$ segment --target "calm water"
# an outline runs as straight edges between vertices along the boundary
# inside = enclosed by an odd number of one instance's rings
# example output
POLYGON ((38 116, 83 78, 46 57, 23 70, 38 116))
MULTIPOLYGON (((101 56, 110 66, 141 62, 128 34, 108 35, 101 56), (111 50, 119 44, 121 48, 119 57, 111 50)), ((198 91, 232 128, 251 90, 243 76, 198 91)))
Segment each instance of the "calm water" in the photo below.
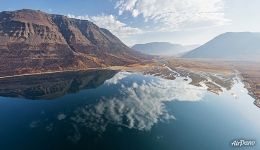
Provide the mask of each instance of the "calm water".
POLYGON ((197 87, 189 84, 190 79, 178 78, 175 80, 168 80, 156 77, 134 73, 120 72, 106 70, 102 71, 93 71, 73 73, 61 73, 53 75, 19 77, 0 81, 0 126, 0 150, 18 150, 77 149, 146 150, 217 150, 240 149, 260 149, 259 140, 260 142, 260 109, 253 104, 253 99, 247 94, 247 90, 243 88, 243 84, 237 81, 231 90, 218 95, 208 92, 204 87, 197 87), (252 147, 237 148, 231 146, 231 142, 236 139, 256 140, 256 145, 252 147))

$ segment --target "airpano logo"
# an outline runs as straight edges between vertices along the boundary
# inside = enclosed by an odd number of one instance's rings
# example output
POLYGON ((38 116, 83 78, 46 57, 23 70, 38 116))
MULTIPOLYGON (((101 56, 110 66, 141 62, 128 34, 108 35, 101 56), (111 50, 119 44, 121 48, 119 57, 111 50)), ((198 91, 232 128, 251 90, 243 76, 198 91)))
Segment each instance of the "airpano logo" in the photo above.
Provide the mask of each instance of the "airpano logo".
POLYGON ((236 140, 231 141, 231 146, 234 147, 252 147, 256 145, 256 141, 254 140, 239 139, 234 139, 236 140))

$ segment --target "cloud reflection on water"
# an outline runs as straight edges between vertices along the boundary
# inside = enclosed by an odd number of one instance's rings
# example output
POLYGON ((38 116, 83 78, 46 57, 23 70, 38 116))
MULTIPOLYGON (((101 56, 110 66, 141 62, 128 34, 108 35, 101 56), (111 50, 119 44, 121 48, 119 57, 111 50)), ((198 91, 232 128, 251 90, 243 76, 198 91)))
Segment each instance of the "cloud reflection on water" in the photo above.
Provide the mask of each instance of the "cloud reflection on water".
MULTIPOLYGON (((59 123, 69 124, 73 133, 68 133, 68 139, 74 142, 76 142, 82 138, 81 132, 91 129, 93 131, 101 134, 106 131, 107 127, 110 125, 125 127, 130 129, 134 129, 142 131, 149 131, 154 125, 160 121, 168 121, 173 120, 176 118, 166 110, 165 102, 176 101, 188 101, 193 102, 201 100, 208 90, 205 86, 199 87, 189 84, 192 79, 185 77, 178 77, 174 80, 169 80, 157 77, 150 76, 146 76, 139 74, 123 72, 118 73, 112 78, 106 81, 103 86, 109 88, 113 86, 117 87, 115 91, 109 94, 109 97, 104 96, 93 104, 84 104, 76 108, 72 108, 72 112, 63 113, 59 112, 56 118, 59 123)), ((40 122, 32 122, 31 127, 35 128, 40 122)), ((43 124, 50 123, 42 121, 43 124)), ((52 130, 54 125, 52 125, 51 128, 52 130)))
POLYGON ((76 115, 70 118, 79 125, 92 128, 92 129, 101 131, 105 131, 107 124, 113 124, 123 126, 129 128, 133 128, 139 130, 150 130, 154 124, 155 124, 159 121, 163 121, 171 119, 175 119, 173 115, 168 113, 167 108, 166 110, 165 102, 170 101, 197 101, 201 100, 204 95, 207 91, 205 87, 197 87, 189 84, 192 80, 183 80, 187 78, 180 77, 175 80, 168 80, 160 78, 155 78, 157 79, 148 83, 145 79, 140 83, 134 82, 130 85, 125 85, 120 82, 123 78, 127 78, 124 72, 121 72, 104 84, 122 84, 121 88, 119 90, 121 94, 117 97, 109 98, 103 98, 96 104, 77 108, 74 114, 76 115))

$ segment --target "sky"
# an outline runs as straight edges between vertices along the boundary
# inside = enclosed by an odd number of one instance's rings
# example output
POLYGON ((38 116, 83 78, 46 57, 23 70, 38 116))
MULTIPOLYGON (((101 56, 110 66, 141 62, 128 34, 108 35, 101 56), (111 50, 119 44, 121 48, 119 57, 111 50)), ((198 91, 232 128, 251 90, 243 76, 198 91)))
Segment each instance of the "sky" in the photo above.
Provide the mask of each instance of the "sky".
POLYGON ((101 27, 109 30, 129 46, 140 43, 157 42, 168 42, 189 45, 197 44, 201 45, 218 35, 227 32, 260 32, 260 0, 1 0, 0 11, 9 11, 23 9, 30 9, 41 10, 48 13, 65 15, 69 17, 74 18, 89 20, 101 27))

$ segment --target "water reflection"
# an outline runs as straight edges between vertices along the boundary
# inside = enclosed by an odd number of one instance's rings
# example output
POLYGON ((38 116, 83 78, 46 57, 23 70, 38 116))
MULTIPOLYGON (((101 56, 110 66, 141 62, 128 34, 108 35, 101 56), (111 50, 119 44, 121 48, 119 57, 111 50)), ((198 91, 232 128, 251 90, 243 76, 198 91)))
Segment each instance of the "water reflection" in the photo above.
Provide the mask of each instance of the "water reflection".
POLYGON ((0 79, 0 96, 9 97, 22 97, 28 99, 54 99, 62 96, 68 93, 74 93, 79 91, 83 89, 88 89, 95 88, 101 85, 108 79, 112 78, 118 71, 112 70, 88 70, 90 71, 68 72, 38 75, 26 76, 15 77, 0 79))
MULTIPOLYGON (((68 139, 75 142, 81 139, 81 134, 80 130, 91 130, 100 133, 105 132, 108 126, 111 125, 119 126, 142 131, 149 131, 154 125, 160 121, 167 121, 175 119, 174 115, 169 113, 166 108, 165 102, 176 101, 188 101, 193 102, 201 100, 207 91, 207 87, 203 86, 197 86, 191 85, 191 79, 187 77, 178 77, 174 80, 169 80, 152 76, 123 72, 118 72, 113 78, 106 80, 102 86, 106 88, 116 89, 108 95, 110 96, 103 96, 101 91, 97 92, 102 96, 92 104, 81 104, 80 106, 76 107, 69 112, 56 114, 57 123, 62 122, 70 124, 70 130, 73 130, 73 133, 68 135, 68 139)), ((29 125, 33 128, 45 124, 45 129, 52 129, 55 124, 55 122, 42 121, 36 120, 29 125)))
MULTIPOLYGON (((101 130, 105 130, 105 128, 109 123, 140 130, 150 130, 153 125, 159 121, 163 121, 171 119, 174 119, 174 116, 168 113, 165 107, 165 102, 178 100, 179 101, 199 101, 207 91, 205 87, 200 87, 194 86, 190 84, 191 80, 185 80, 186 78, 179 77, 174 80, 168 80, 160 78, 149 77, 153 79, 148 81, 145 77, 140 83, 134 82, 126 85, 122 82, 118 81, 113 83, 121 85, 118 91, 121 95, 108 98, 106 96, 93 105, 88 105, 81 107, 77 108, 73 115, 76 115, 70 118, 77 124, 95 129, 99 126, 101 130)), ((122 80, 121 76, 126 76, 127 73, 120 72, 113 78, 122 80)), ((111 84, 110 80, 104 83, 107 84, 111 84)), ((150 79, 147 75, 146 78, 150 79)))
MULTIPOLYGON (((48 98, 57 96, 55 101, 29 101, 19 100, 9 101, 14 98, 1 98, 2 114, 2 125, 0 129, 5 129, 2 133, 2 137, 9 135, 13 130, 20 135, 8 136, 7 141, 13 141, 13 137, 18 136, 16 143, 20 142, 22 146, 27 141, 32 141, 40 137, 44 139, 35 140, 34 145, 36 148, 40 145, 54 145, 59 144, 61 149, 65 149, 70 145, 73 150, 77 145, 82 149, 88 147, 94 150, 96 146, 104 145, 99 149, 105 149, 108 147, 113 150, 114 145, 120 145, 121 139, 130 143, 136 147, 135 149, 161 149, 161 145, 170 147, 166 149, 172 149, 172 145, 178 150, 179 142, 186 143, 188 139, 191 144, 187 149, 191 149, 197 146, 196 149, 200 149, 201 143, 213 148, 216 140, 222 140, 222 149, 226 149, 231 139, 239 137, 258 137, 255 129, 259 127, 259 121, 254 120, 259 114, 258 110, 252 107, 252 98, 247 94, 247 90, 243 88, 243 84, 238 80, 233 80, 234 85, 231 89, 223 88, 223 92, 218 95, 210 93, 210 91, 204 80, 200 82, 200 86, 193 85, 194 78, 187 76, 183 77, 179 76, 172 80, 138 73, 120 72, 108 70, 96 71, 73 73, 48 76, 34 77, 30 77, 31 80, 13 79, 8 81, 16 84, 16 86, 9 86, 7 81, 1 80, 2 85, 0 89, 1 93, 15 93, 14 96, 37 99, 48 98), (32 96, 24 94, 27 88, 35 91, 43 90, 42 94, 37 94, 32 96), (14 115, 16 119, 5 115, 13 113, 13 106, 18 107, 14 115), (197 143, 196 138, 199 137, 207 142, 197 143), (245 125, 244 122, 248 122, 247 131, 242 133, 245 125), (23 134, 20 133, 25 133, 29 136, 23 140, 23 134), (145 141, 140 145, 135 145, 135 143, 140 141, 145 141), (148 147, 153 143, 154 148, 148 147), (20 121, 18 126, 16 120, 20 121)), ((13 94, 4 94, 8 96, 13 94)))

